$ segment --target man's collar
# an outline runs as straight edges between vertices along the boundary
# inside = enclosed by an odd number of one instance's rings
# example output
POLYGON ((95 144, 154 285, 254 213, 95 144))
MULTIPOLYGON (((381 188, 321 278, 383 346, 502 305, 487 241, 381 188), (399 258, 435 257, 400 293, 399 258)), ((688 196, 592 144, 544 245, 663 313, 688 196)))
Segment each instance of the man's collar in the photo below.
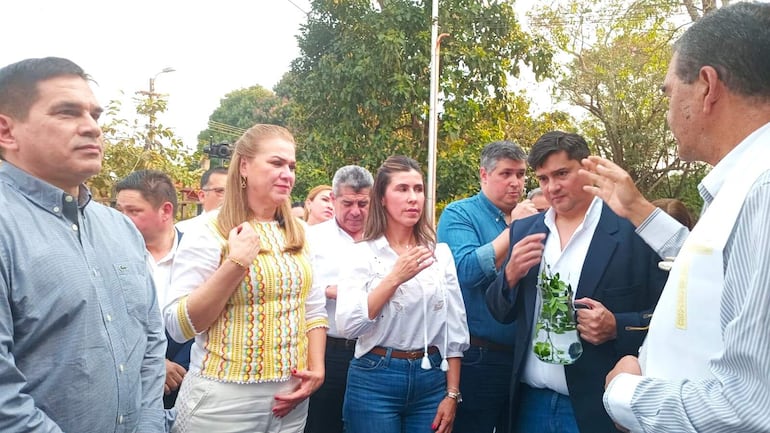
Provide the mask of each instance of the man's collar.
MULTIPOLYGON (((61 210, 63 203, 72 201, 73 197, 61 189, 34 176, 4 160, 0 166, 0 179, 7 179, 15 188, 32 201, 50 213, 57 215, 61 215, 61 210)), ((89 203, 92 197, 91 192, 85 185, 81 184, 78 188, 78 195, 77 199, 78 207, 82 209, 89 203)))
POLYGON ((491 202, 486 196, 483 191, 479 191, 478 195, 479 199, 483 206, 487 211, 490 215, 496 218, 503 218, 505 221, 506 214, 500 209, 491 202))
POLYGON ((702 180, 698 186, 698 189, 704 201, 708 204, 715 198, 724 183, 734 168, 740 161, 743 155, 751 151, 751 149, 757 146, 764 146, 766 142, 757 139, 765 135, 770 135, 770 123, 768 123, 753 132, 732 149, 723 159, 719 161, 707 175, 702 180))

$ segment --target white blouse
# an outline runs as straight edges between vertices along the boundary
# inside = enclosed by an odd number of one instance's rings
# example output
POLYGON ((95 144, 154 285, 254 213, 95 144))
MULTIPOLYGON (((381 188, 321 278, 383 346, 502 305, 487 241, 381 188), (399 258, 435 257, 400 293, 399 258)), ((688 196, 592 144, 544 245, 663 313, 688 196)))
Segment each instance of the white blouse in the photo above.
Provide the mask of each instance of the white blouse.
POLYGON ((377 346, 389 347, 407 351, 424 349, 427 335, 427 346, 437 346, 444 358, 461 357, 469 345, 469 335, 464 304, 457 278, 453 257, 448 246, 443 243, 437 244, 434 252, 435 262, 399 287, 375 319, 369 320, 368 295, 393 268, 398 256, 384 236, 375 240, 356 243, 349 251, 349 266, 342 270, 338 287, 336 318, 338 330, 345 338, 358 338, 354 357, 359 358, 377 346))

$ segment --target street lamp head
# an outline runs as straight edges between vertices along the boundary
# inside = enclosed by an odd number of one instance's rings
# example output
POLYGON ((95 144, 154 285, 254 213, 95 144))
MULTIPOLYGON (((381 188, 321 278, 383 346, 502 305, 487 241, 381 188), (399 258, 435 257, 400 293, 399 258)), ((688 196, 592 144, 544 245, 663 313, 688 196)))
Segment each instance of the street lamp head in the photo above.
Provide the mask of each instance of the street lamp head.
POLYGON ((154 75, 151 79, 153 81, 161 74, 165 73, 174 72, 175 72, 175 69, 172 67, 166 67, 154 75))

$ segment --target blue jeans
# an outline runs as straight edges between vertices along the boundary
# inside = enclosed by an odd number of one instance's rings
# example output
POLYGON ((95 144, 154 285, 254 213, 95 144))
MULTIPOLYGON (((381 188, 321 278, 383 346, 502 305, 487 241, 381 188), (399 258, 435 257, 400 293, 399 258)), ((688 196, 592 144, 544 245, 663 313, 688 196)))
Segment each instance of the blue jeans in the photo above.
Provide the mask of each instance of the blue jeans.
POLYGON ((391 358, 389 350, 387 356, 380 356, 369 353, 360 358, 351 360, 348 372, 348 380, 343 409, 343 416, 346 433, 433 433, 432 426, 439 404, 444 398, 446 390, 446 373, 440 370, 441 357, 439 352, 429 356, 432 366, 431 370, 422 370, 421 359, 411 360, 391 358))
POLYGON ((516 433, 579 433, 571 402, 569 397, 547 389, 534 388, 522 383, 518 396, 518 408, 514 431, 516 433))
POLYGON ((513 363, 513 354, 493 351, 472 345, 463 355, 460 382, 460 387, 463 397, 463 402, 458 407, 453 433, 478 433, 507 432, 508 419, 510 410, 509 398, 513 363))

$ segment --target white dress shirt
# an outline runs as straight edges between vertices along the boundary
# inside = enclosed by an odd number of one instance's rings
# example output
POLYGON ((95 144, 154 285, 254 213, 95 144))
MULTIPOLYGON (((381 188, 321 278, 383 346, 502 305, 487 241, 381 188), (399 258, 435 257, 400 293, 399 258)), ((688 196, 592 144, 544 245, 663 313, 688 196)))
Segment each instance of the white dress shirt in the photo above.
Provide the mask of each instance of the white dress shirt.
MULTIPOLYGON (((589 207, 582 222, 577 228, 562 251, 561 242, 555 219, 556 215, 553 208, 549 208, 546 212, 544 221, 550 232, 546 239, 543 254, 543 258, 539 272, 543 272, 543 267, 546 263, 550 268, 550 275, 559 274, 561 280, 571 285, 573 292, 573 302, 576 295, 585 259, 592 239, 601 216, 602 202, 600 198, 594 198, 589 207)), ((530 346, 521 381, 535 388, 547 388, 564 395, 569 395, 564 366, 545 362, 539 359, 530 346)), ((533 319, 533 333, 537 329, 536 324, 541 310, 542 296, 538 288, 537 293, 537 304, 536 313, 533 319)))
POLYGON ((176 227, 180 232, 184 233, 192 228, 193 226, 203 224, 211 217, 211 213, 204 211, 197 216, 180 221, 176 223, 176 227))
MULTIPOLYGON (((307 227, 307 237, 310 249, 313 272, 313 285, 324 288, 331 285, 338 285, 341 268, 348 263, 349 249, 355 242, 353 238, 338 225, 336 218, 307 227)), ((326 298, 326 307, 329 324, 327 335, 336 338, 343 338, 337 330, 335 318, 337 299, 326 298)))
POLYGON ((469 345, 469 335, 464 304, 458 283, 453 257, 447 245, 443 243, 436 244, 434 263, 400 286, 375 319, 369 319, 368 296, 393 268, 398 256, 384 236, 378 239, 354 244, 350 251, 349 264, 343 271, 338 288, 338 298, 336 316, 338 331, 347 338, 358 338, 354 357, 359 358, 377 346, 389 347, 400 350, 422 350, 426 345, 425 340, 427 335, 427 346, 437 346, 444 358, 461 357, 469 345))
POLYGON ((168 253, 162 258, 156 261, 152 255, 148 252, 147 257, 148 265, 151 272, 156 289, 159 306, 164 307, 167 300, 167 295, 171 281, 171 271, 175 255, 179 242, 179 232, 175 229, 174 234, 174 238, 172 246, 168 253))

